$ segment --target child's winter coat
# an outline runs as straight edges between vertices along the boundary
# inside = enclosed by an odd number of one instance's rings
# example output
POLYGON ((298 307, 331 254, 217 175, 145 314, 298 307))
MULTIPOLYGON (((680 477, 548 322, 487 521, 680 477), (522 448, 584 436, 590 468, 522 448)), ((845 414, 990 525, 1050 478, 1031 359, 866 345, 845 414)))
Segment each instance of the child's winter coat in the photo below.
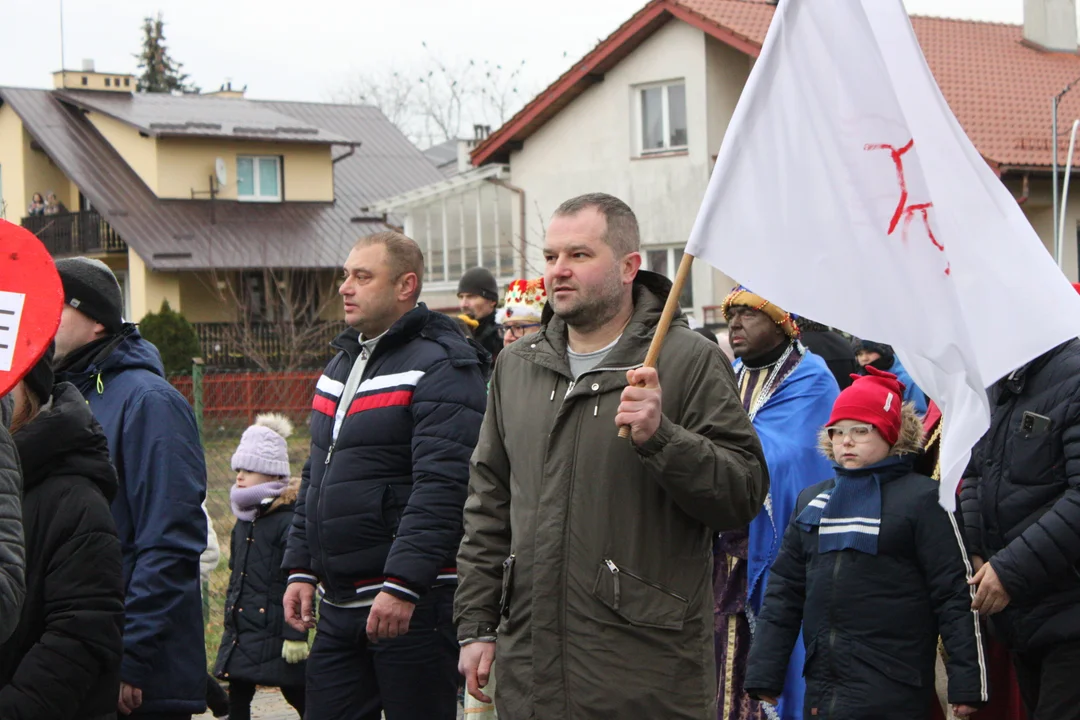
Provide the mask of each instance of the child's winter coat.
POLYGON ((281 567, 300 481, 294 478, 280 496, 263 502, 254 521, 237 520, 231 536, 230 579, 225 605, 225 627, 214 671, 215 676, 224 680, 238 680, 272 687, 304 685, 305 663, 288 664, 282 657, 283 640, 306 640, 307 634, 292 629, 284 620, 283 599, 288 574, 281 567))
MULTIPOLYGON (((984 652, 978 617, 973 611, 966 552, 954 517, 938 505, 938 482, 913 472, 911 460, 891 456, 881 463, 856 470, 837 469, 849 475, 876 473, 880 483, 881 513, 876 555, 852 549, 819 552, 819 526, 789 523, 779 556, 773 567, 762 611, 757 619, 744 687, 754 696, 776 696, 783 687, 787 662, 802 625, 806 649, 804 718, 898 720, 926 717, 935 696, 935 657, 939 632, 949 659, 949 702, 980 706, 988 697, 984 652)), ((830 480, 805 489, 798 499, 795 518, 813 501, 825 499, 837 481, 830 480)), ((915 447, 905 447, 903 436, 894 452, 912 453, 918 447, 918 428, 914 429, 915 447)))

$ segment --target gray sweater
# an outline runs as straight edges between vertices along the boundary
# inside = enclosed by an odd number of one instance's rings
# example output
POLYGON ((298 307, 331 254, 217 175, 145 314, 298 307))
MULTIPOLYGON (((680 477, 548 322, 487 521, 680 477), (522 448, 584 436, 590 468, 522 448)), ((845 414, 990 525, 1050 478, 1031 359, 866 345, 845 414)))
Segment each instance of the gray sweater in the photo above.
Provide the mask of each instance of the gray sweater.
POLYGON ((14 442, 8 431, 13 402, 10 396, 0 397, 0 644, 8 639, 18 623, 25 592, 24 574, 25 564, 21 503, 22 481, 20 465, 14 442))

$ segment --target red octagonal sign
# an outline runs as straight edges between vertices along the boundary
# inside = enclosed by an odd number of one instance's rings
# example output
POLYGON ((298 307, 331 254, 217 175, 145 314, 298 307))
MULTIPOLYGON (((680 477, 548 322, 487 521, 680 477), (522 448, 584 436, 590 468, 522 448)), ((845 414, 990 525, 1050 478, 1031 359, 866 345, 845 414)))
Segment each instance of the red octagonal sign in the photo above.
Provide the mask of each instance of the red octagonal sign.
POLYGON ((37 362, 47 350, 59 326, 63 300, 62 284, 51 257, 40 241, 31 233, 22 227, 0 220, 0 396, 7 394, 37 362))

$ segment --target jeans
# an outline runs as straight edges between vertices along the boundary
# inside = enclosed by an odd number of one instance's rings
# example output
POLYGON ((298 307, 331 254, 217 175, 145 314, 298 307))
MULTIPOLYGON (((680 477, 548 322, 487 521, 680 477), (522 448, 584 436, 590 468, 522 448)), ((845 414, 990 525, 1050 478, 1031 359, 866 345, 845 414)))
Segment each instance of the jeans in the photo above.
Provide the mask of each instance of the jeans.
POLYGON ((406 635, 372 644, 365 637, 369 608, 344 609, 322 602, 315 639, 306 666, 307 690, 307 720, 379 720, 383 711, 387 720, 455 720, 457 715, 458 646, 452 620, 453 587, 439 587, 431 590, 416 606, 406 635))
POLYGON ((1080 641, 1073 640, 1036 651, 1021 653, 1013 652, 1013 659, 1021 694, 1030 720, 1063 720, 1080 718, 1080 684, 1077 680, 1080 675, 1080 641))

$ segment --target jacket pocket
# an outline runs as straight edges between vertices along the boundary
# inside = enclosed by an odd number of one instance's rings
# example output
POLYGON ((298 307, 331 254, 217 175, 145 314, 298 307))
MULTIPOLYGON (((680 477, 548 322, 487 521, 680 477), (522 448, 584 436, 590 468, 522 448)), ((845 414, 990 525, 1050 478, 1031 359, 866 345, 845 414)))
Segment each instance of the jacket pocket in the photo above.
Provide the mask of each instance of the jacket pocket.
POLYGON ((600 601, 624 620, 634 626, 671 630, 682 630, 689 602, 687 598, 658 583, 617 565, 610 559, 605 559, 598 570, 593 593, 600 601))
POLYGON ((512 553, 503 563, 503 570, 501 592, 499 604, 500 612, 500 616, 508 619, 510 615, 510 607, 513 588, 513 574, 516 556, 512 553))
POLYGON ((1055 434, 1051 428, 1037 433, 1027 434, 1020 430, 1014 431, 1011 437, 1011 449, 1008 478, 1012 483, 1023 485, 1040 485, 1055 482, 1054 464, 1060 461, 1052 444, 1055 434))
POLYGON ((921 674, 918 670, 888 653, 875 647, 859 642, 854 642, 851 646, 852 656, 890 679, 909 686, 922 687, 923 683, 921 674))

